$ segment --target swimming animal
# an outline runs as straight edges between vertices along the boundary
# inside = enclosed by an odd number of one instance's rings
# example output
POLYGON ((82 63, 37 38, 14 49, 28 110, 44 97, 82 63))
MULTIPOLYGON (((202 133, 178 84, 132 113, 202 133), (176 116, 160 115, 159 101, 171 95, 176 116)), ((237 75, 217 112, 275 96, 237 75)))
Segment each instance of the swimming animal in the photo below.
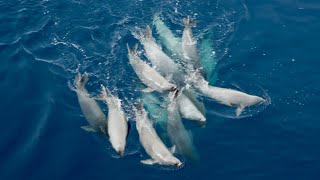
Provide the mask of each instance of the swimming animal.
POLYGON ((200 59, 200 63, 203 70, 202 72, 205 79, 212 85, 214 84, 217 78, 217 75, 216 66, 218 62, 214 49, 212 45, 213 45, 212 39, 213 37, 212 33, 207 33, 209 34, 205 34, 200 42, 200 53, 199 51, 200 59))
POLYGON ((88 74, 86 73, 82 74, 78 73, 75 78, 74 83, 76 90, 75 90, 77 95, 80 106, 81 109, 89 125, 84 126, 80 127, 86 131, 93 132, 101 132, 107 135, 107 126, 106 117, 100 107, 97 103, 94 98, 91 97, 86 88, 85 85, 88 81, 88 74))
POLYGON ((247 94, 243 92, 231 89, 223 88, 212 86, 210 86, 206 80, 202 77, 199 72, 195 72, 190 74, 193 82, 193 86, 204 95, 217 101, 218 103, 233 107, 236 107, 236 116, 239 117, 246 107, 248 107, 265 102, 266 102, 266 100, 260 97, 252 95, 247 94))
POLYGON ((181 167, 182 164, 180 160, 172 155, 176 147, 172 147, 170 151, 164 144, 157 134, 150 121, 148 117, 148 114, 143 107, 141 102, 139 100, 138 105, 138 107, 136 111, 136 127, 139 135, 139 139, 146 152, 151 158, 152 159, 142 160, 141 163, 151 165, 155 164, 166 165, 173 165, 177 167, 181 167))
POLYGON ((200 63, 200 61, 197 50, 197 42, 193 35, 191 28, 191 26, 195 26, 195 21, 192 21, 189 16, 188 17, 183 19, 183 20, 185 27, 183 31, 182 40, 182 51, 184 58, 182 59, 186 62, 184 63, 188 71, 193 71, 198 70, 202 71, 200 63))
POLYGON ((174 34, 169 28, 163 21, 161 18, 159 13, 156 13, 153 17, 153 24, 155 27, 161 41, 164 46, 169 50, 172 55, 178 58, 182 58, 183 57, 182 50, 182 45, 181 38, 175 36, 174 34))
POLYGON ((180 86, 184 85, 185 79, 185 77, 183 72, 178 69, 180 69, 179 65, 174 62, 167 54, 163 52, 159 45, 155 42, 154 38, 153 38, 151 29, 148 25, 146 28, 141 30, 138 34, 136 32, 134 35, 140 42, 143 46, 147 57, 150 61, 155 69, 163 76, 167 79, 174 83, 175 85, 180 86))
POLYGON ((210 86, 208 81, 205 80, 204 76, 204 72, 200 65, 199 58, 196 46, 197 42, 192 33, 191 26, 195 26, 195 22, 191 20, 189 16, 183 19, 185 26, 183 33, 182 40, 182 50, 186 61, 189 76, 190 76, 193 82, 193 86, 201 92, 202 94, 215 100, 219 103, 229 106, 236 106, 236 115, 238 118, 243 111, 245 107, 247 107, 264 102, 265 100, 257 96, 250 95, 242 92, 230 89, 222 88, 218 87, 210 86))
MULTIPOLYGON (((144 47, 146 54, 148 58, 155 67, 155 69, 168 78, 172 79, 176 83, 178 87, 182 87, 185 82, 185 77, 184 72, 179 70, 180 66, 174 63, 172 59, 162 51, 160 47, 156 44, 153 37, 152 38, 152 33, 151 28, 148 26, 140 32, 140 35, 135 35, 144 47)), ((199 110, 187 96, 183 95, 179 97, 180 113, 181 112, 183 117, 187 119, 197 120, 201 121, 205 121, 204 114, 201 114, 199 110)))
MULTIPOLYGON (((182 39, 176 36, 169 28, 161 18, 159 13, 156 13, 153 17, 153 24, 157 32, 162 43, 171 54, 173 57, 177 57, 174 60, 184 68, 188 68, 188 63, 191 62, 189 58, 185 59, 185 57, 189 52, 183 53, 182 46, 182 39)), ((204 37, 200 43, 200 63, 203 75, 211 84, 215 83, 217 77, 217 73, 210 75, 214 72, 217 62, 217 60, 215 56, 215 52, 212 46, 212 37, 211 33, 204 37)), ((184 43, 184 50, 188 52, 188 44, 192 44, 193 47, 189 47, 194 51, 193 54, 195 54, 196 60, 198 59, 195 48, 196 43, 197 45, 196 39, 192 38, 192 33, 190 25, 195 25, 195 21, 192 21, 189 19, 189 25, 185 25, 184 34, 183 38, 185 38, 184 43)), ((191 68, 189 64, 189 69, 193 70, 195 68, 191 63, 191 68)), ((196 64, 200 64, 197 61, 196 64)))
POLYGON ((128 134, 129 128, 128 122, 125 116, 125 114, 121 106, 121 102, 119 98, 111 94, 111 93, 107 88, 102 85, 101 86, 101 91, 100 95, 98 95, 97 99, 102 100, 108 107, 108 122, 107 120, 109 139, 110 141, 112 146, 115 150, 120 156, 123 156, 124 154, 126 143, 126 139, 128 134))
POLYGON ((149 112, 150 120, 154 123, 158 125, 163 129, 161 130, 166 130, 166 125, 168 117, 167 109, 166 106, 166 102, 163 102, 156 94, 148 92, 149 93, 144 92, 142 93, 141 94, 141 101, 147 112, 148 111, 149 112))
POLYGON ((148 88, 143 90, 143 91, 150 92, 155 90, 158 91, 165 91, 172 90, 176 88, 176 86, 168 81, 159 73, 156 70, 140 59, 137 53, 137 43, 135 46, 133 50, 132 51, 127 43, 128 55, 129 61, 132 67, 140 79, 148 88))
POLYGON ((172 92, 170 92, 168 96, 168 99, 169 103, 167 109, 168 113, 168 117, 167 130, 169 138, 172 144, 176 146, 177 150, 177 152, 193 160, 197 160, 197 156, 198 156, 195 150, 193 143, 191 131, 187 131, 182 122, 178 107, 178 98, 181 94, 179 96, 178 90, 172 92))
POLYGON ((202 123, 204 123, 206 122, 206 118, 205 118, 201 104, 198 100, 190 98, 192 93, 188 92, 187 95, 185 93, 181 93, 180 96, 177 97, 177 101, 178 109, 180 112, 182 117, 186 119, 198 121, 202 123), (199 106, 197 107, 196 103, 199 103, 199 106))

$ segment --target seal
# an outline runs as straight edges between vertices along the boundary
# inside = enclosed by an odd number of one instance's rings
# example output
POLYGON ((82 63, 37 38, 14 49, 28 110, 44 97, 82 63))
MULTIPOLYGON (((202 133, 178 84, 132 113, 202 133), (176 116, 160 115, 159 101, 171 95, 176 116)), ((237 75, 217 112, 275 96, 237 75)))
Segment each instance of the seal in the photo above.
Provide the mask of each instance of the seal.
POLYGON ((148 88, 143 90, 145 92, 160 91, 158 92, 166 91, 175 89, 177 87, 173 84, 172 84, 153 68, 146 63, 140 59, 137 53, 137 48, 138 48, 137 43, 132 51, 127 43, 127 45, 129 62, 137 75, 140 79, 148 88))
POLYGON ((155 13, 153 17, 153 24, 162 43, 166 48, 168 50, 169 50, 172 56, 177 58, 179 64, 180 62, 181 64, 180 60, 183 56, 182 51, 182 44, 181 39, 180 37, 176 37, 172 31, 170 29, 164 22, 161 18, 159 13, 155 13))
POLYGON ((101 93, 96 98, 103 101, 108 107, 108 122, 107 120, 109 139, 110 141, 112 146, 119 155, 123 157, 126 143, 126 139, 128 134, 129 128, 128 122, 125 116, 125 114, 121 106, 121 102, 119 98, 111 94, 111 93, 107 88, 102 85, 101 86, 101 93))
POLYGON ((184 85, 185 78, 184 77, 184 73, 179 70, 180 66, 173 61, 167 54, 163 52, 159 45, 155 42, 154 38, 153 38, 151 29, 148 25, 146 28, 141 30, 138 34, 134 34, 134 35, 140 42, 143 46, 147 57, 158 72, 163 76, 168 79, 172 79, 170 81, 179 86, 184 85))
POLYGON ((191 26, 195 26, 196 22, 191 20, 189 16, 188 17, 183 19, 183 20, 185 27, 183 31, 182 40, 182 51, 184 58, 183 57, 185 69, 186 68, 189 71, 202 70, 200 63, 200 61, 197 50, 197 42, 193 35, 191 28, 191 26))
POLYGON ((191 91, 187 92, 186 90, 186 93, 181 93, 177 98, 178 109, 180 112, 182 117, 189 120, 200 121, 198 122, 205 123, 206 121, 206 119, 204 115, 205 111, 203 108, 205 106, 201 106, 204 105, 201 103, 196 99, 191 95, 193 95, 191 91))
POLYGON ((76 90, 75 90, 77 95, 79 104, 85 118, 89 124, 89 125, 80 127, 86 131, 91 132, 101 132, 107 135, 107 128, 106 117, 100 107, 97 103, 94 98, 91 98, 85 86, 89 79, 87 73, 82 74, 78 73, 75 78, 74 83, 76 90))
POLYGON ((136 110, 136 127, 139 135, 139 139, 146 152, 151 158, 152 159, 142 160, 141 159, 141 163, 149 165, 157 164, 164 165, 173 165, 179 168, 182 164, 180 160, 172 155, 175 149, 175 146, 169 150, 160 139, 152 125, 152 124, 148 117, 148 114, 143 107, 141 102, 139 99, 138 103, 138 107, 136 110))
POLYGON ((191 131, 187 131, 185 127, 182 122, 178 107, 178 102, 177 104, 178 98, 183 94, 180 94, 177 89, 176 91, 169 92, 168 99, 169 103, 167 108, 168 114, 167 132, 171 143, 177 147, 177 152, 189 158, 189 159, 196 160, 198 159, 198 155, 193 144, 192 135, 191 131))
POLYGON ((190 74, 193 84, 193 86, 205 96, 206 96, 213 99, 217 102, 231 107, 236 107, 236 116, 239 117, 246 107, 248 107, 266 102, 266 100, 260 97, 244 93, 244 92, 239 91, 231 89, 212 86, 211 87, 208 83, 199 72, 195 72, 190 74))

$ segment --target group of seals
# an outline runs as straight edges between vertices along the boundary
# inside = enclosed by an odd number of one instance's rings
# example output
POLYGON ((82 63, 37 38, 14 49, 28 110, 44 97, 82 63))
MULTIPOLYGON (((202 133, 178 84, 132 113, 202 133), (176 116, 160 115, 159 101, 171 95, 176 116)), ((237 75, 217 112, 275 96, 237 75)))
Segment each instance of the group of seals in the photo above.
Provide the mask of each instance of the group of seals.
MULTIPOLYGON (((129 127, 127 119, 121 105, 121 102, 119 98, 111 94, 110 90, 102 85, 101 86, 101 93, 96 97, 91 97, 85 87, 88 80, 88 74, 86 73, 82 74, 78 73, 75 78, 74 84, 76 88, 76 91, 80 107, 89 125, 80 127, 86 131, 101 133, 108 137, 111 144, 115 151, 121 156, 123 156, 125 151, 126 140, 128 133, 129 127), (100 107, 95 100, 102 100, 108 107, 108 116, 107 119, 100 107)), ((153 159, 141 160, 142 163, 151 165, 156 163, 163 165, 174 165, 179 168, 182 164, 180 160, 173 156, 175 145, 169 150, 160 139, 152 125, 151 121, 149 120, 148 115, 140 100, 136 109, 136 127, 139 134, 139 138, 142 145, 146 151, 153 159)), ((177 91, 176 87, 174 91, 177 91)))
MULTIPOLYGON (((129 62, 134 71, 146 88, 141 91, 144 93, 150 93, 156 91, 163 95, 167 102, 165 110, 161 106, 150 106, 146 100, 145 102, 143 97, 159 102, 161 101, 151 95, 143 95, 141 100, 137 101, 135 109, 136 128, 138 132, 140 141, 146 152, 151 158, 140 162, 147 164, 173 165, 177 167, 181 167, 182 163, 173 153, 179 153, 191 158, 194 157, 195 151, 190 133, 183 125, 181 118, 187 119, 202 123, 206 123, 205 108, 202 102, 198 98, 198 94, 211 98, 221 104, 236 107, 236 116, 239 116, 245 108, 266 101, 262 98, 239 91, 209 85, 207 75, 212 73, 205 72, 201 65, 197 47, 197 41, 193 36, 191 27, 195 25, 195 21, 192 21, 189 17, 182 19, 185 25, 181 39, 176 37, 158 16, 155 15, 154 23, 160 38, 164 41, 167 48, 172 54, 171 57, 165 53, 152 36, 152 32, 149 26, 133 34, 143 46, 147 59, 151 62, 152 66, 148 64, 140 58, 137 52, 138 48, 137 44, 131 49, 127 43, 128 56, 129 62), (173 147, 169 149, 160 138, 153 126, 152 122, 148 116, 148 112, 144 107, 144 105, 154 110, 161 108, 160 112, 166 117, 162 117, 163 128, 167 131, 168 135, 173 147)), ((120 99, 112 94, 107 88, 101 85, 101 94, 94 98, 90 96, 85 87, 88 77, 87 73, 82 74, 78 73, 74 82, 80 106, 83 113, 89 124, 88 126, 83 126, 82 129, 93 132, 100 132, 109 138, 111 145, 120 156, 124 156, 127 135, 129 128, 128 121, 122 108, 120 99), (101 100, 108 106, 108 117, 106 117, 95 100, 101 100)))
POLYGON ((101 93, 98 97, 94 98, 89 95, 85 87, 86 82, 88 81, 88 77, 87 73, 82 74, 78 73, 75 78, 74 85, 75 85, 79 103, 82 111, 89 125, 80 127, 83 129, 90 132, 100 132, 109 138, 112 146, 119 155, 123 157, 126 143, 126 139, 128 132, 128 122, 125 116, 125 114, 121 106, 121 101, 117 97, 112 95, 110 91, 105 87, 101 84, 101 93), (97 104, 96 99, 103 101, 108 107, 108 119, 104 114, 99 105, 97 104))

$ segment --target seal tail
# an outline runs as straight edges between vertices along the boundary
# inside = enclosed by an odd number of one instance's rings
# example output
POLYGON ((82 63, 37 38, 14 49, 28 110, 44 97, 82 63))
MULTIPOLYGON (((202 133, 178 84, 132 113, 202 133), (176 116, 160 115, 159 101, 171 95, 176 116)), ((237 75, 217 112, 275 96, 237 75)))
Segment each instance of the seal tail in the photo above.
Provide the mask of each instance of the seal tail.
POLYGON ((95 97, 95 99, 99 100, 106 101, 107 97, 111 95, 111 94, 110 90, 101 84, 100 87, 101 85, 101 89, 100 94, 95 97))
POLYGON ((84 88, 85 85, 88 81, 89 80, 88 75, 86 72, 83 74, 82 75, 79 71, 78 73, 75 77, 74 84, 76 88, 76 89, 80 89, 84 88))
POLYGON ((160 14, 160 12, 158 12, 154 14, 153 19, 153 24, 156 24, 158 22, 156 21, 161 21, 160 14))
POLYGON ((186 28, 191 27, 192 27, 196 25, 196 21, 195 20, 191 20, 189 16, 185 17, 187 18, 183 18, 183 20, 185 27, 188 27, 186 28))
POLYGON ((127 45, 128 54, 131 55, 137 55, 138 44, 136 43, 133 48, 134 49, 130 49, 129 45, 128 44, 127 42, 126 47, 127 45))

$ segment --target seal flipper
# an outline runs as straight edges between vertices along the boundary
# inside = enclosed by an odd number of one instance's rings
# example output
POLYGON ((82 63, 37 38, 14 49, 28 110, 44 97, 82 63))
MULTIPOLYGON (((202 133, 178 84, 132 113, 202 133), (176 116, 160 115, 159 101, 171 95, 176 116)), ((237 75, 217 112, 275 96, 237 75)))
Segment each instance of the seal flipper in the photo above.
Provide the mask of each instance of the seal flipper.
POLYGON ((155 90, 149 87, 147 88, 146 88, 140 91, 147 93, 155 91, 155 90))
POLYGON ((152 159, 145 159, 147 160, 143 160, 139 161, 143 164, 150 165, 156 164, 158 162, 156 160, 152 159))
POLYGON ((237 107, 236 112, 236 117, 239 117, 243 111, 245 107, 242 105, 241 105, 237 107))
POLYGON ((74 82, 74 86, 75 84, 76 89, 82 89, 84 86, 88 81, 89 80, 88 75, 86 72, 83 74, 82 75, 79 71, 76 76, 74 82))
POLYGON ((137 55, 138 44, 136 43, 133 48, 134 49, 130 49, 129 45, 127 44, 129 43, 126 43, 127 49, 129 54, 133 55, 137 55))
POLYGON ((108 128, 107 123, 105 127, 103 126, 101 126, 99 127, 101 132, 107 136, 108 138, 109 136, 107 129, 108 129, 107 126, 108 128))
POLYGON ((105 87, 101 84, 100 87, 101 85, 101 89, 100 94, 99 94, 93 98, 97 99, 95 100, 101 100, 102 101, 106 99, 107 95, 107 91, 105 87))
POLYGON ((110 98, 108 97, 112 97, 112 95, 109 89, 101 84, 101 90, 99 95, 98 93, 98 95, 94 97, 94 99, 102 101, 106 103, 107 104, 111 103, 109 101, 111 100, 109 100, 110 98))
POLYGON ((98 132, 89 125, 85 125, 87 126, 81 126, 81 130, 82 129, 88 132, 98 132))
POLYGON ((176 146, 174 145, 170 148, 169 149, 170 153, 173 154, 174 154, 176 150, 176 146))

